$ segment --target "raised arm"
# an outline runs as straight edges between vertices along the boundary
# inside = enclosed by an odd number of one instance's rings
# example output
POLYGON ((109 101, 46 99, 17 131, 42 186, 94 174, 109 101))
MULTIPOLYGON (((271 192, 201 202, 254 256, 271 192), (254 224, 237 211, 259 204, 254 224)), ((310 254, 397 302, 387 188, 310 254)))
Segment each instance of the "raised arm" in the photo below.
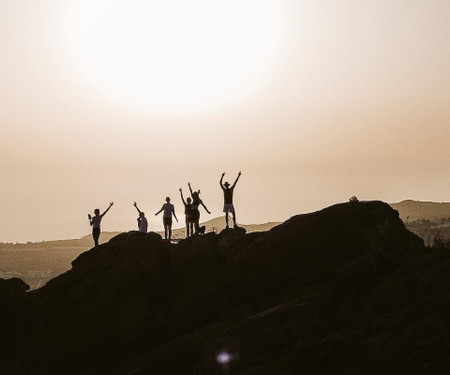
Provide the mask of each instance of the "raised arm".
POLYGON ((183 189, 179 188, 180 193, 183 204, 186 205, 186 203, 184 199, 182 190, 183 189))
POLYGON ((134 204, 134 206, 137 210, 140 215, 141 213, 141 212, 138 207, 136 202, 134 202, 133 206, 134 204))
POLYGON ((224 189, 223 183, 223 179, 225 174, 225 173, 226 172, 222 173, 219 183, 222 189, 223 191, 224 189))
POLYGON ((88 217, 90 225, 90 226, 94 225, 92 223, 92 218, 90 214, 88 214, 88 217))
POLYGON ((188 182, 188 186, 192 197, 193 190, 192 192, 192 190, 190 182, 188 182))
POLYGON ((237 177, 231 188, 233 189, 238 181, 241 175, 241 172, 239 172, 237 177))
POLYGON ((109 211, 113 204, 113 202, 111 202, 109 206, 101 215, 102 216, 103 216, 109 211))

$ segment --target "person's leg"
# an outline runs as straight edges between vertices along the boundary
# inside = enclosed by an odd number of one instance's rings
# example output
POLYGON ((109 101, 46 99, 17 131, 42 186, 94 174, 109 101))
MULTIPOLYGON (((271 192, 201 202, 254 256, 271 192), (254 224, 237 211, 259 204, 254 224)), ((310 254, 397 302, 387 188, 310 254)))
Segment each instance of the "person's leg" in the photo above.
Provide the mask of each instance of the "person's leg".
POLYGON ((170 221, 168 225, 168 234, 169 240, 171 240, 172 230, 172 221, 170 221))
POLYGON ((188 219, 186 219, 186 238, 189 238, 191 234, 191 230, 192 226, 190 220, 188 219))
POLYGON ((230 228, 229 227, 229 223, 228 210, 226 210, 225 213, 226 229, 230 228))
POLYGON ((195 234, 197 234, 199 233, 199 220, 197 220, 194 222, 195 234))
POLYGON ((167 241, 167 236, 168 232, 167 223, 165 218, 163 218, 163 222, 164 230, 165 238, 167 241))
POLYGON ((98 228, 93 228, 93 233, 92 231, 95 246, 97 247, 99 244, 99 243, 100 229, 98 228))
POLYGON ((198 234, 199 232, 199 227, 200 213, 197 208, 197 210, 194 211, 194 214, 192 218, 194 229, 195 227, 195 234, 198 234))
POLYGON ((230 204, 228 208, 228 210, 231 214, 233 219, 233 227, 236 228, 237 228, 236 217, 234 206, 233 204, 230 204))

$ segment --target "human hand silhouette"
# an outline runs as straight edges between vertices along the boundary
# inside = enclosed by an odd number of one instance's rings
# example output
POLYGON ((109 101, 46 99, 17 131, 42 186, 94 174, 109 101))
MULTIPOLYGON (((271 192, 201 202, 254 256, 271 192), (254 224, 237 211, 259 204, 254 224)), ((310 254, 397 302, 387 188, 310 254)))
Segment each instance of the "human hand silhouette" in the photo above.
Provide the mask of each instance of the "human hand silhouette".
POLYGON ((179 191, 182 192, 182 188, 180 186, 179 191))
POLYGON ((88 219, 91 219, 92 218, 90 214, 88 214, 88 219))
POLYGON ((238 175, 240 176, 241 175, 241 171, 239 171, 238 175))
POLYGON ((223 177, 225 174, 225 172, 223 172, 222 175, 223 177))
POLYGON ((133 204, 136 208, 137 204, 135 201, 133 204))
POLYGON ((111 202, 110 205, 111 206, 115 203, 111 202))

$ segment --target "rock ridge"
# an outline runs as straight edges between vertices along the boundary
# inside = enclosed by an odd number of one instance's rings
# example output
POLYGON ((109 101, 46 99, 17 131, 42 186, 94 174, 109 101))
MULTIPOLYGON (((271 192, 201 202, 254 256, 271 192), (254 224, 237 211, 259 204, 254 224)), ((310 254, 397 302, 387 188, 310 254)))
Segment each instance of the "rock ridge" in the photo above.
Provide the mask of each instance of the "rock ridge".
POLYGON ((301 373, 310 374, 333 373, 351 374, 407 371, 414 373, 436 373, 449 367, 449 359, 442 354, 449 346, 446 313, 450 311, 450 259, 447 253, 423 247, 422 240, 406 229, 397 212, 384 202, 372 201, 338 204, 314 213, 295 216, 266 232, 245 233, 243 229, 229 230, 192 237, 171 245, 155 233, 130 232, 119 234, 108 242, 81 254, 72 264, 72 269, 35 291, 18 293, 16 308, 6 319, 15 322, 8 366, 9 373, 114 374, 203 374, 222 373, 226 368, 214 359, 221 350, 229 353, 228 373, 237 374, 301 373))

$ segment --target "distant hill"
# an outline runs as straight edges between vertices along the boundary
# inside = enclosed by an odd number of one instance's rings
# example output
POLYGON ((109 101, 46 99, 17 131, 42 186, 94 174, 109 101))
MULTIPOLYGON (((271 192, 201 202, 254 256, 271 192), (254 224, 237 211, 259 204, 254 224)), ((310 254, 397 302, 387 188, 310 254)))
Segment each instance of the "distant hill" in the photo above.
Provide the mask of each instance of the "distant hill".
POLYGON ((402 220, 407 221, 405 220, 411 221, 423 219, 431 220, 448 219, 450 220, 450 202, 439 202, 423 201, 405 200, 398 203, 394 203, 390 204, 394 209, 398 211, 402 220))
POLYGON ((442 239, 446 241, 450 241, 450 202, 429 202, 409 200, 405 200, 399 203, 389 204, 398 211, 401 218, 409 230, 422 238, 427 246, 430 246, 434 244, 436 240, 442 239))
MULTIPOLYGON (((42 287, 49 280, 67 271, 71 268, 71 262, 82 253, 93 247, 93 242, 91 234, 88 234, 79 239, 75 239, 48 241, 44 241, 35 243, 29 242, 25 244, 18 244, 0 243, 0 278, 9 279, 7 278, 18 277, 25 281, 33 290, 42 287)), ((225 221, 224 217, 218 217, 203 223, 206 227, 206 232, 220 232, 225 226, 225 221)), ((271 221, 270 223, 261 224, 241 225, 249 232, 267 231, 280 223, 271 221)), ((105 243, 122 232, 102 232, 100 239, 100 243, 105 243)), ((173 238, 180 239, 185 237, 185 229, 181 228, 173 231, 173 238)))

